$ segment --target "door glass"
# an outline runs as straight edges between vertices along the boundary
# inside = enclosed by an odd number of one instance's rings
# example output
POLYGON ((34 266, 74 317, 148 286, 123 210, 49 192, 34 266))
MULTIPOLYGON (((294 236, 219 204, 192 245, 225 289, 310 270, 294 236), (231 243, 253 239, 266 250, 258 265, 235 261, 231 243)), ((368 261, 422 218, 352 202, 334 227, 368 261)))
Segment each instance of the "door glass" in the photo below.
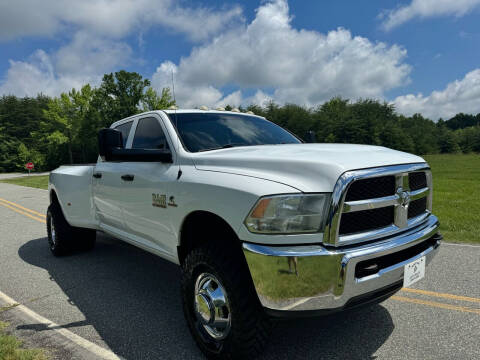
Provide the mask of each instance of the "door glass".
POLYGON ((132 146, 132 148, 143 149, 167 149, 168 146, 165 135, 159 122, 156 118, 149 117, 151 118, 143 118, 139 120, 137 126, 132 146))
POLYGON ((123 143, 123 147, 125 147, 131 127, 133 123, 133 121, 132 121, 125 123, 114 128, 122 133, 123 143))

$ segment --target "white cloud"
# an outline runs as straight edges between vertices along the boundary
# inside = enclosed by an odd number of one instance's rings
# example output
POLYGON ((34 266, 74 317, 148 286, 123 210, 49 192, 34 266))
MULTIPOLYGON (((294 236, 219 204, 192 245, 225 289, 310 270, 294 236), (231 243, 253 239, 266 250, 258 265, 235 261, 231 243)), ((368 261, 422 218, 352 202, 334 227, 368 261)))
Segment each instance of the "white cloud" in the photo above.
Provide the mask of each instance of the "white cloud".
POLYGON ((260 90, 257 90, 255 94, 252 96, 245 99, 244 98, 244 102, 247 104, 253 104, 258 105, 262 107, 266 107, 273 99, 271 96, 260 90))
MULTIPOLYGON (((276 0, 263 3, 257 10, 256 17, 251 23, 238 26, 193 49, 189 56, 182 58, 178 66, 169 62, 159 66, 152 79, 155 87, 160 88, 171 85, 170 67, 174 66, 177 72, 176 79, 177 100, 181 107, 200 104, 211 106, 224 103, 226 99, 239 101, 239 93, 223 94, 222 88, 234 86, 243 89, 270 89, 271 94, 257 93, 258 97, 264 99, 270 97, 279 102, 294 102, 307 105, 319 104, 335 95, 341 95, 348 98, 369 97, 382 97, 385 92, 408 82, 410 66, 402 62, 406 55, 406 50, 396 45, 390 46, 380 42, 374 43, 360 36, 352 36, 349 31, 341 28, 331 31, 327 34, 302 29, 298 30, 291 26, 288 4, 285 0, 276 0)), ((241 101, 254 101, 255 97, 241 101)))
POLYGON ((243 11, 239 6, 235 6, 230 9, 226 9, 222 11, 213 11, 207 8, 182 8, 177 6, 171 8, 164 12, 158 9, 151 14, 148 18, 152 24, 158 23, 168 27, 174 30, 188 35, 191 40, 200 41, 207 39, 224 29, 236 25, 243 17, 243 11))
POLYGON ((382 25, 383 29, 387 31, 412 19, 418 17, 422 18, 452 15, 459 17, 464 15, 471 11, 480 4, 480 0, 412 0, 410 4, 399 7, 395 9, 385 11, 379 15, 383 20, 382 25))
POLYGON ((10 60, 10 67, 7 73, 5 82, 0 87, 0 94, 14 94, 20 96, 34 96, 40 93, 48 95, 57 95, 61 92, 75 87, 79 88, 83 84, 85 79, 79 79, 74 77, 68 76, 59 77, 55 74, 54 67, 51 57, 42 50, 38 50, 30 57, 28 62, 10 60))
POLYGON ((61 48, 55 54, 48 54, 42 50, 38 50, 25 61, 16 61, 10 60, 10 65, 4 81, 0 86, 0 94, 13 94, 19 96, 34 96, 38 93, 55 96, 63 92, 71 90, 73 87, 78 88, 87 83, 94 85, 99 84, 102 75, 111 69, 127 63, 131 53, 131 49, 127 44, 99 38, 86 32, 79 32, 74 35, 71 43, 61 48))
POLYGON ((237 107, 241 105, 243 100, 242 91, 238 90, 231 93, 223 98, 215 104, 215 107, 222 106, 220 107, 224 107, 227 105, 234 106, 232 107, 237 107))
POLYGON ((168 60, 159 66, 152 77, 152 85, 160 90, 164 87, 172 87, 172 73, 174 74, 175 90, 175 94, 178 105, 179 103, 183 107, 196 107, 207 104, 213 106, 220 102, 223 96, 219 90, 210 85, 197 84, 195 85, 188 85, 178 80, 178 66, 168 60), (195 97, 186 94, 195 93, 195 97))
POLYGON ((60 75, 102 74, 119 65, 127 63, 133 50, 125 43, 103 39, 86 32, 77 32, 69 44, 59 49, 55 55, 56 61, 56 70, 60 75))
MULTIPOLYGON (((45 0, 40 3, 35 0, 17 0, 13 3, 0 2, 0 40, 6 41, 27 36, 56 36, 63 32, 69 40, 67 44, 55 51, 48 53, 39 49, 26 60, 10 60, 10 66, 0 86, 0 94, 8 93, 23 96, 34 96, 39 92, 50 95, 56 95, 89 82, 94 85, 99 83, 104 73, 117 70, 133 61, 131 47, 121 40, 133 32, 145 33, 151 27, 158 25, 183 34, 195 41, 203 41, 220 31, 236 24, 242 19, 242 9, 237 6, 230 6, 217 11, 205 7, 197 6, 193 8, 182 7, 171 0, 112 0, 108 1, 86 0, 65 0, 61 4, 53 0, 45 0)), ((216 89, 210 88, 210 97, 215 96, 216 89)))
POLYGON ((100 36, 120 38, 125 36, 135 29, 143 30, 151 26, 160 25, 181 33, 185 34, 193 40, 204 40, 241 19, 242 11, 240 7, 236 6, 217 11, 206 7, 197 6, 192 8, 177 6, 173 0, 120 0, 102 1, 94 0, 64 0, 60 2, 53 0, 15 0, 15 2, 4 1, 0 3, 0 40, 9 40, 26 36, 52 36, 70 26, 86 29, 100 36))
POLYGON ((449 119, 459 112, 476 114, 480 112, 480 68, 470 72, 461 80, 457 80, 447 85, 445 89, 441 91, 433 91, 428 97, 421 94, 414 95, 410 94, 397 97, 393 102, 396 108, 399 112, 409 116, 415 113, 419 113, 436 121, 440 118, 449 119))

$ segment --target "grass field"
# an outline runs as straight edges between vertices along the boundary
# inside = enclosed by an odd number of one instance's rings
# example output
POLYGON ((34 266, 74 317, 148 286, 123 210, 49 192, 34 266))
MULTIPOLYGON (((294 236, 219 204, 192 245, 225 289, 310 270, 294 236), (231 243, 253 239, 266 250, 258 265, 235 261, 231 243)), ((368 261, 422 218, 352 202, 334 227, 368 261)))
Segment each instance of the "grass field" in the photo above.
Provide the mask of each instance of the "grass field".
POLYGON ((47 356, 43 350, 35 349, 21 349, 22 342, 16 338, 10 335, 6 334, 5 330, 8 324, 0 321, 0 360, 47 360, 47 356))
POLYGON ((8 183, 23 186, 38 188, 43 189, 47 189, 49 176, 47 175, 44 175, 40 176, 33 176, 16 178, 0 180, 0 182, 8 183))
POLYGON ((432 169, 433 177, 434 196, 433 203, 433 212, 439 217, 441 224, 441 231, 446 241, 451 242, 474 243, 480 244, 480 155, 476 154, 462 155, 446 154, 444 155, 431 155, 423 157, 429 162, 432 169))
MULTIPOLYGON (((480 155, 476 154, 443 154, 441 155, 428 155, 423 157, 429 162, 432 169, 434 185, 434 194, 433 211, 439 217, 441 224, 441 229, 446 241, 452 242, 475 243, 480 244, 480 155)), ((48 176, 33 176, 21 178, 2 180, 2 182, 47 189, 48 181, 48 176)))

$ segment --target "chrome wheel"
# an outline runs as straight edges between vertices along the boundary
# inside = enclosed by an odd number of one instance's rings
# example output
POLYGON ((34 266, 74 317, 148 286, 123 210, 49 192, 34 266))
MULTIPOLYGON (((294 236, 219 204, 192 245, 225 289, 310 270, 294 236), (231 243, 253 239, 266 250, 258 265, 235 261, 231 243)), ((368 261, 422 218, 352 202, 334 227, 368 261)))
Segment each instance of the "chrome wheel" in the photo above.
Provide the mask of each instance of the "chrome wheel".
POLYGON ((49 235, 48 240, 50 247, 50 249, 54 252, 57 247, 57 242, 55 225, 52 214, 49 212, 47 215, 47 227, 49 231, 49 235))
POLYGON ((56 236, 55 227, 53 219, 53 217, 50 217, 50 230, 52 245, 55 246, 56 244, 56 236))
POLYGON ((214 340, 221 340, 227 337, 231 326, 231 320, 230 309, 226 292, 222 285, 214 275, 207 273, 201 273, 197 278, 195 285, 194 294, 195 302, 194 300, 195 315, 203 328, 214 340))

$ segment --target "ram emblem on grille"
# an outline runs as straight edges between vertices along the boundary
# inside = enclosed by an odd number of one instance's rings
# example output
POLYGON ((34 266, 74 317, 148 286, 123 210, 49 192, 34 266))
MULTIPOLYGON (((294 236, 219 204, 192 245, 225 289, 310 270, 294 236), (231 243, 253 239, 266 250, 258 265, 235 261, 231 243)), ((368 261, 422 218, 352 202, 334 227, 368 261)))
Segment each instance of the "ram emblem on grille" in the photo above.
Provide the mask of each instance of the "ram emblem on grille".
POLYGON ((407 208, 410 203, 410 197, 409 192, 405 191, 404 191, 402 187, 398 187, 396 192, 398 196, 398 201, 399 205, 403 206, 403 207, 407 208))

